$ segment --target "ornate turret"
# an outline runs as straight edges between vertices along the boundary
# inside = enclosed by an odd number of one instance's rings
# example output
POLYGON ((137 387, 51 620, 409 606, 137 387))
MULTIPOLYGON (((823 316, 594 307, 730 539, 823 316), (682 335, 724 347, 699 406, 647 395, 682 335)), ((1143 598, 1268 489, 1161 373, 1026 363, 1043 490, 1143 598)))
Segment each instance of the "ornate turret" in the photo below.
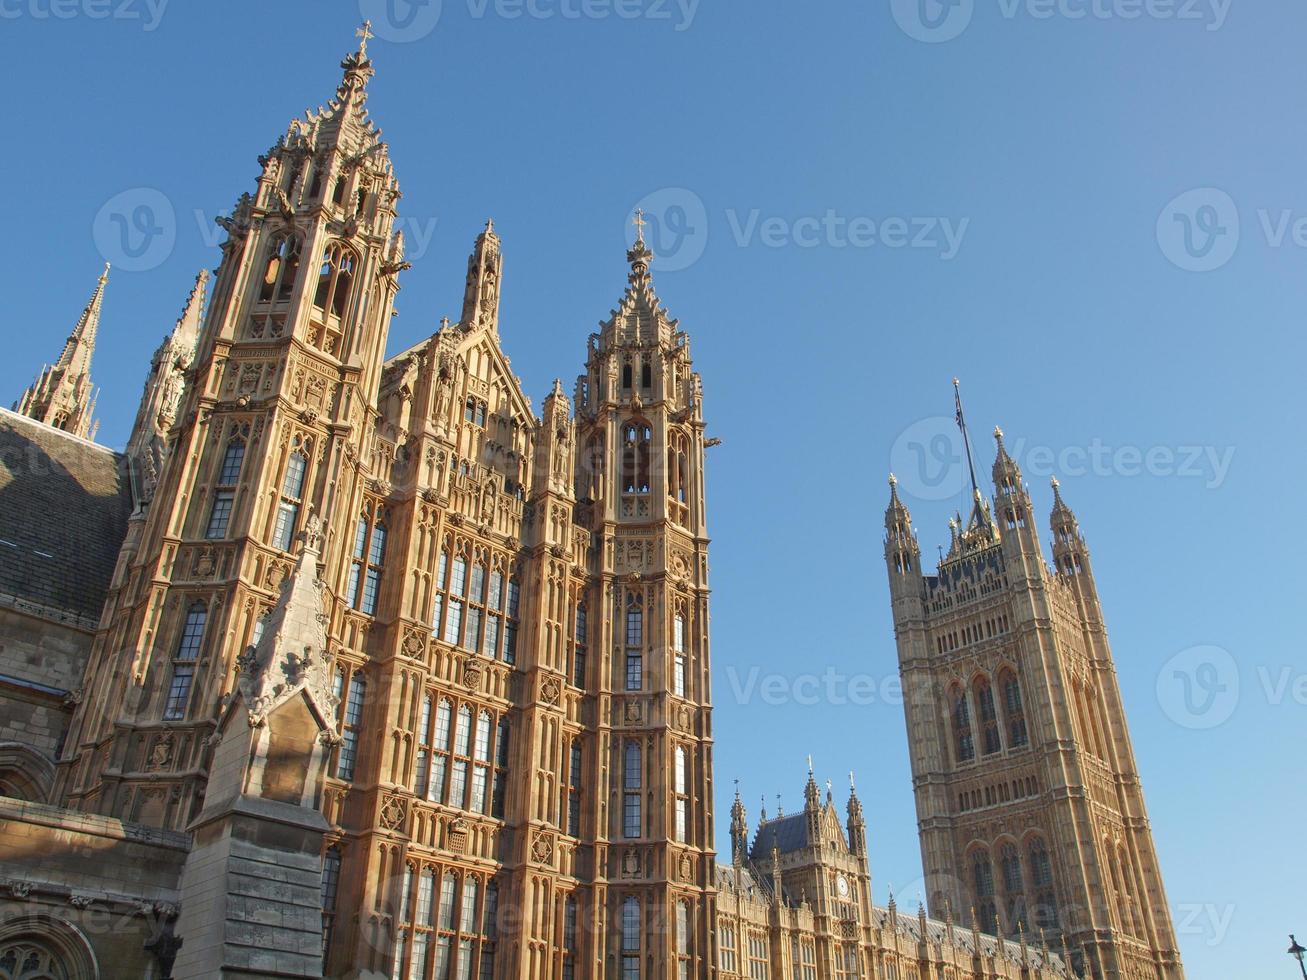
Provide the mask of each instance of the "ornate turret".
POLYGON ((484 328, 496 332, 498 323, 502 261, 500 239, 494 231, 492 220, 488 220, 485 229, 478 237, 469 260, 461 323, 463 329, 484 328))
POLYGON ((209 273, 203 269, 198 275, 181 314, 173 328, 154 353, 127 450, 132 469, 134 501, 138 509, 152 501, 167 451, 167 439, 177 415, 185 389, 186 375, 192 364, 201 331, 209 273))
POLYGON ((740 795, 737 782, 735 797, 731 810, 731 820, 730 829, 732 856, 732 864, 737 867, 742 866, 747 859, 748 853, 748 831, 747 814, 740 795))
POLYGON ((848 817, 847 826, 850 850, 855 854, 865 858, 867 854, 866 829, 863 806, 857 794, 853 771, 849 774, 850 788, 850 793, 847 805, 847 813, 848 817))
POLYGON ((996 445, 996 457, 992 472, 999 519, 1004 532, 1016 532, 1023 537, 1023 547, 1038 549, 1033 536, 1024 533, 1031 530, 1031 500, 1018 465, 1009 454, 1006 448, 1002 429, 996 426, 994 430, 996 445))
POLYGON ((95 288, 55 364, 45 366, 34 384, 26 390, 14 407, 15 411, 48 425, 86 439, 94 439, 99 423, 94 420, 95 398, 90 370, 101 313, 104 290, 110 267, 107 262, 95 288))
POLYGON ((891 575, 892 586, 896 580, 905 585, 911 583, 914 587, 920 574, 920 547, 912 526, 911 514, 899 496, 897 479, 892 473, 889 477, 891 497, 885 513, 885 552, 891 575))

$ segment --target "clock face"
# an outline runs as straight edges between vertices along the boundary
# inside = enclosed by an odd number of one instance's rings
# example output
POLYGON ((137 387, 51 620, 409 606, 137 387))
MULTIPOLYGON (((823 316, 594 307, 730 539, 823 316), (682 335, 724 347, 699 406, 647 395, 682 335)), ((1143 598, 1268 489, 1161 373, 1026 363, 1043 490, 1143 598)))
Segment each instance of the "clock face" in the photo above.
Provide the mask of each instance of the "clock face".
POLYGON ((836 890, 840 897, 847 898, 850 891, 850 886, 847 878, 841 874, 836 878, 836 890))

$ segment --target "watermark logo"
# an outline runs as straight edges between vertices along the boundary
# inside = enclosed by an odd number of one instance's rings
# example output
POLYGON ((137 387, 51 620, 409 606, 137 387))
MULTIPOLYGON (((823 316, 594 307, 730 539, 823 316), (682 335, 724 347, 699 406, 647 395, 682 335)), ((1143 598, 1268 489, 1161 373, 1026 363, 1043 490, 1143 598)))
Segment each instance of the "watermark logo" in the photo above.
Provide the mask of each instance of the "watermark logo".
POLYGON ((99 253, 117 269, 130 272, 148 271, 161 265, 171 254, 176 243, 177 225, 175 210, 169 198, 157 189, 141 187, 127 190, 115 195, 101 207, 93 222, 93 238, 99 253))
POLYGON ((364 19, 371 22, 370 26, 376 37, 395 43, 407 43, 422 40, 435 31, 442 14, 442 0, 359 0, 359 10, 364 19))
POLYGON ((56 20, 69 20, 81 17, 92 20, 139 21, 145 33, 154 32, 159 26, 170 0, 0 0, 0 20, 30 19, 35 21, 56 20))
POLYGON ((920 420, 903 431, 891 446, 890 471, 896 475, 903 492, 919 500, 936 501, 956 498, 962 493, 966 473, 964 450, 960 432, 953 417, 936 416, 920 420))
POLYGON ((1173 199, 1163 210, 1157 221, 1156 232, 1158 244, 1166 258, 1180 269, 1193 272, 1210 272, 1225 266, 1234 256, 1240 242, 1240 218, 1238 209, 1232 197, 1222 190, 1208 187, 1191 190, 1173 199))
POLYGON ((1209 730, 1224 724, 1234 714, 1240 699, 1240 678, 1237 663, 1227 650, 1214 645, 1200 645, 1183 650, 1168 660, 1159 673, 1157 680, 1158 702, 1166 716, 1182 727, 1193 730, 1209 730))
MULTIPOLYGON (((738 248, 863 249, 917 250, 932 253, 942 261, 951 261, 959 253, 970 225, 970 218, 955 219, 945 216, 845 216, 831 208, 820 214, 791 217, 764 214, 761 209, 741 210, 729 207, 719 215, 738 248)), ((679 188, 664 188, 647 195, 636 205, 644 218, 636 217, 655 256, 653 268, 658 271, 677 271, 690 267, 703 256, 708 243, 711 217, 703 200, 691 190, 679 188)), ((635 228, 627 228, 627 241, 634 242, 635 228)))
POLYGON ((943 43, 954 39, 963 33, 971 22, 974 12, 975 0, 890 0, 893 17, 902 31, 913 39, 926 43, 943 43))
POLYGON ((702 198, 691 190, 676 187, 658 190, 644 197, 632 210, 632 218, 642 214, 642 226, 633 221, 627 227, 627 239, 629 246, 634 244, 638 230, 642 230, 646 242, 653 253, 652 270, 662 272, 681 271, 695 264, 704 254, 709 240, 709 220, 707 210, 702 198))
MULTIPOLYGON (((1005 447, 1027 480, 1042 480, 1056 476, 1060 478, 1101 477, 1184 479, 1201 480, 1205 489, 1216 490, 1225 484, 1237 453, 1234 446, 1190 444, 1142 446, 1110 444, 1096 437, 1085 444, 1054 447, 1034 444, 1020 437, 1006 440, 1005 447)), ((891 447, 889 466, 898 479, 901 492, 919 500, 936 501, 958 498, 969 481, 963 443, 954 418, 936 415, 914 423, 900 433, 891 447)))

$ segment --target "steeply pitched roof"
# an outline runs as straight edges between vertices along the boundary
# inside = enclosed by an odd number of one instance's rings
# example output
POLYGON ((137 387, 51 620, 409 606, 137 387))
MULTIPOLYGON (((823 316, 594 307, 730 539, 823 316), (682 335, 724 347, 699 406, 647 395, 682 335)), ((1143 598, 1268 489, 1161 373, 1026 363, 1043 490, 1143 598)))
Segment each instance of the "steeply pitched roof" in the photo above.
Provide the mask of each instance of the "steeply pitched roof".
POLYGON ((54 618, 90 625, 98 621, 132 506, 123 455, 0 408, 0 593, 7 603, 17 603, 54 618))
POLYGON ((760 825, 750 852, 752 859, 769 858, 773 849, 778 849, 783 855, 808 846, 807 823, 806 814, 801 812, 771 820, 760 825))

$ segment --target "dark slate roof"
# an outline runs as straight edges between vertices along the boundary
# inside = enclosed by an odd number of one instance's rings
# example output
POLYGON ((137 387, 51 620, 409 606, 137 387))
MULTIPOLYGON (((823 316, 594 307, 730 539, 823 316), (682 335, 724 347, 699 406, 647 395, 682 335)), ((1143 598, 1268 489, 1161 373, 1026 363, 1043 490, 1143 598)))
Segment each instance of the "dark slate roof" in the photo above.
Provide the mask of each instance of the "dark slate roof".
POLYGON ((61 619, 98 621, 131 510, 131 498, 124 455, 0 408, 0 593, 8 600, 61 619))
POLYGON ((807 823, 806 813, 800 813, 779 817, 760 825, 751 849, 750 854, 753 859, 769 858, 774 848, 785 854, 808 847, 807 823))

